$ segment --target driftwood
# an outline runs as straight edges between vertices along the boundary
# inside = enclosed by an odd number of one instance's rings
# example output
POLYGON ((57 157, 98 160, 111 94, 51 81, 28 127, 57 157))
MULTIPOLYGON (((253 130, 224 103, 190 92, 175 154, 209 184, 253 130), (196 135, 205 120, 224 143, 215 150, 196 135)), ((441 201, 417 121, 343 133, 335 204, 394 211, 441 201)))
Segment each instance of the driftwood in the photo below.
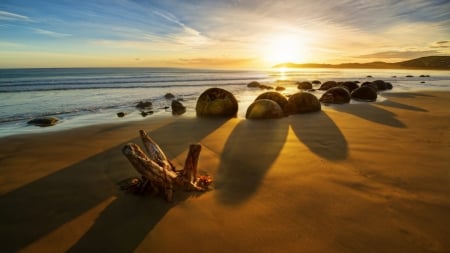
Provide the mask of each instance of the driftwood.
POLYGON ((148 136, 145 131, 140 130, 139 133, 147 154, 137 145, 133 143, 128 143, 122 148, 122 152, 127 158, 135 169, 142 175, 142 179, 134 179, 126 184, 125 188, 136 193, 143 193, 147 191, 151 191, 156 194, 162 191, 168 201, 172 201, 174 186, 177 186, 187 190, 203 192, 207 190, 209 185, 212 181, 209 176, 203 176, 197 177, 197 169, 198 161, 201 150, 201 145, 197 144, 190 144, 189 149, 183 170, 176 170, 175 166, 170 162, 165 154, 156 142, 148 136))

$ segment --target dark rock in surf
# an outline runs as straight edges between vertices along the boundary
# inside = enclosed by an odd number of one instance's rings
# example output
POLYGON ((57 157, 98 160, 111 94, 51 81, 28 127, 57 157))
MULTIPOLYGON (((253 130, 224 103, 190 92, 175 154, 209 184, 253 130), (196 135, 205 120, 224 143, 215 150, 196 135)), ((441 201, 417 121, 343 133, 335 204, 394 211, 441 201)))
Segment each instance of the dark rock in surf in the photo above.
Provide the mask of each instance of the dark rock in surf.
POLYGON ((319 89, 320 90, 327 90, 331 88, 339 86, 337 85, 339 84, 335 81, 327 81, 321 85, 319 89))
POLYGON ((340 84, 340 86, 346 88, 351 94, 351 92, 359 87, 357 83, 355 82, 349 81, 347 81, 340 84))
POLYGON ((297 82, 297 88, 303 90, 308 90, 313 88, 312 85, 312 83, 307 81, 302 81, 304 82, 297 82))
POLYGON ((141 109, 151 108, 152 106, 152 102, 148 101, 141 101, 136 104, 136 108, 141 109))
POLYGON ((172 100, 171 105, 172 111, 172 115, 181 115, 185 113, 186 111, 186 107, 180 102, 176 100, 172 100))
POLYGON ((350 94, 348 90, 342 87, 335 87, 328 90, 323 94, 319 100, 320 102, 328 104, 340 104, 349 103, 350 101, 350 94))
POLYGON ((258 88, 262 85, 260 83, 256 81, 253 81, 249 83, 248 82, 247 87, 252 88, 258 88))
POLYGON ((170 99, 174 99, 175 97, 175 95, 171 93, 166 93, 164 96, 164 98, 169 100, 170 99))
POLYGON ((54 117, 40 117, 31 120, 27 122, 27 124, 32 125, 43 127, 46 127, 55 125, 59 120, 58 118, 54 117))

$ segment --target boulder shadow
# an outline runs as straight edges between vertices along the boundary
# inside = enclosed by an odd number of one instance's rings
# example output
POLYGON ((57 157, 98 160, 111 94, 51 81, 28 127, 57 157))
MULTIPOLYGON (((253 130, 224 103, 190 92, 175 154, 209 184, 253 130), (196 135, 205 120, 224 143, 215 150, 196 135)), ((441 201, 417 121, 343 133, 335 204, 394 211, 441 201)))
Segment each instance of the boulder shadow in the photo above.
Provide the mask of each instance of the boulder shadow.
POLYGON ((333 161, 346 159, 348 155, 348 144, 344 136, 332 119, 324 112, 321 111, 313 113, 293 115, 289 116, 292 129, 299 140, 306 145, 308 149, 320 157, 333 161))
POLYGON ((405 104, 400 103, 389 100, 387 100, 379 103, 377 104, 383 106, 384 106, 401 109, 406 110, 422 112, 427 112, 429 111, 422 108, 405 104))
POLYGON ((428 94, 421 93, 415 92, 385 92, 381 94, 383 95, 381 96, 385 97, 402 98, 408 98, 425 97, 435 97, 435 96, 428 94))
POLYGON ((233 205, 237 205, 242 203, 253 195, 259 187, 265 175, 281 151, 285 143, 288 132, 288 118, 265 120, 241 120, 233 130, 226 142, 221 158, 221 163, 215 181, 215 187, 218 200, 224 204, 233 205))
POLYGON ((358 117, 378 124, 383 125, 399 128, 406 128, 405 124, 396 118, 396 114, 386 110, 378 107, 370 103, 364 103, 359 104, 355 104, 351 106, 339 107, 334 108, 338 111, 346 113, 351 114, 358 117))
MULTIPOLYGON (((0 229, 0 235, 3 241, 2 248, 3 252, 16 252, 29 246, 59 229, 103 203, 109 199, 114 199, 100 214, 93 225, 88 229, 74 245, 62 245, 70 248, 69 252, 132 252, 172 207, 194 195, 180 190, 174 193, 174 203, 168 203, 160 197, 145 196, 141 197, 126 194, 119 189, 117 183, 127 178, 140 176, 121 153, 124 142, 114 147, 76 163, 5 194, 0 197, 0 215, 3 219, 0 229)), ((194 119, 178 122, 174 122, 159 129, 154 130, 149 133, 158 143, 164 151, 176 156, 185 151, 192 142, 197 142, 222 125, 227 120, 201 120, 194 119), (177 141, 174 145, 168 141, 163 140, 168 136, 177 141), (192 133, 188 130, 192 128, 196 128, 192 133)), ((142 146, 136 128, 136 138, 128 140, 142 146)), ((48 145, 52 145, 50 140, 48 145)))

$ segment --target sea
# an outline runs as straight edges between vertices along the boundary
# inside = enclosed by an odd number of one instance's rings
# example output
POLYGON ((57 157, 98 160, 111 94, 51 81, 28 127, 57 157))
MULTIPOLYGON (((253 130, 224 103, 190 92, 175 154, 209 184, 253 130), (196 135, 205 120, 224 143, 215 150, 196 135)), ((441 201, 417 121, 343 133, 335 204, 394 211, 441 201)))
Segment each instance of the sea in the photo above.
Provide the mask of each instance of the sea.
MULTIPOLYGON (((224 88, 234 94, 239 103, 238 117, 245 118, 246 109, 258 95, 266 91, 247 87, 248 82, 255 81, 274 87, 281 86, 287 88, 280 93, 287 95, 298 92, 295 82, 318 80, 324 82, 329 80, 342 81, 360 81, 383 80, 392 83, 394 88, 388 92, 411 92, 423 90, 434 91, 450 91, 450 70, 439 71, 433 70, 337 69, 284 69, 252 70, 220 70, 165 68, 35 68, 31 69, 0 69, 0 137, 28 133, 37 133, 62 130, 97 124, 144 120, 153 117, 173 117, 170 108, 171 100, 164 97, 171 92, 187 109, 186 113, 177 117, 195 117, 195 106, 197 99, 202 92, 212 87, 224 88), (43 116, 52 116, 60 119, 54 127, 39 127, 26 124, 30 119, 43 116), (139 101, 152 102, 152 108, 147 110, 147 116, 135 108, 139 101), (126 117, 119 118, 116 113, 123 112, 126 117)), ((375 104, 386 100, 381 91, 375 104)), ((323 93, 319 91, 310 92, 318 97, 323 93)))

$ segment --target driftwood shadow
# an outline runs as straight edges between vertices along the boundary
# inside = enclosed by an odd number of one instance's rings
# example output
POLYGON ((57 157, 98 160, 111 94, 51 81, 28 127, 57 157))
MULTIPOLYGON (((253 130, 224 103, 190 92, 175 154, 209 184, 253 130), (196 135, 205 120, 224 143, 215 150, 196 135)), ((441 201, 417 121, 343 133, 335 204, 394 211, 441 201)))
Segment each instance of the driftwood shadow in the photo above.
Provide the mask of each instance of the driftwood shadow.
POLYGON ((366 103, 362 104, 354 104, 350 106, 335 107, 336 110, 345 113, 351 114, 358 117, 378 124, 383 125, 399 128, 406 128, 405 124, 396 118, 396 114, 370 103, 366 103))
POLYGON ((344 136, 332 119, 324 112, 322 111, 313 113, 294 115, 289 116, 292 129, 299 140, 306 145, 308 149, 317 155, 328 160, 342 160, 347 158, 348 154, 348 144, 344 136))
POLYGON ((226 142, 221 158, 221 163, 215 181, 218 200, 226 204, 233 205, 237 205, 243 202, 253 195, 257 190, 265 175, 279 154, 283 147, 287 137, 288 131, 288 121, 286 117, 282 119, 266 120, 241 120, 233 130, 226 142), (245 136, 246 142, 242 141, 245 136))
MULTIPOLYGON (((0 231, 3 252, 16 252, 28 246, 58 229, 89 211, 109 199, 116 198, 101 213, 94 223, 78 242, 71 247, 70 252, 132 252, 146 236, 174 205, 188 198, 193 195, 181 191, 174 194, 174 203, 168 203, 160 197, 145 196, 141 197, 126 194, 119 190, 117 183, 127 178, 139 176, 121 153, 121 149, 125 143, 121 144, 69 166, 17 189, 0 196, 0 215, 3 219, 0 231)), ((170 155, 176 156, 187 150, 190 142, 197 142, 222 125, 227 120, 216 120, 206 121, 194 119, 184 121, 174 122, 160 129, 156 129, 149 133, 160 145, 164 149, 173 144, 162 141, 169 135, 178 142, 168 149, 170 155), (189 127, 198 127, 194 134, 185 134, 189 127)), ((136 129, 136 138, 128 141, 141 145, 138 135, 138 129, 136 129)))

